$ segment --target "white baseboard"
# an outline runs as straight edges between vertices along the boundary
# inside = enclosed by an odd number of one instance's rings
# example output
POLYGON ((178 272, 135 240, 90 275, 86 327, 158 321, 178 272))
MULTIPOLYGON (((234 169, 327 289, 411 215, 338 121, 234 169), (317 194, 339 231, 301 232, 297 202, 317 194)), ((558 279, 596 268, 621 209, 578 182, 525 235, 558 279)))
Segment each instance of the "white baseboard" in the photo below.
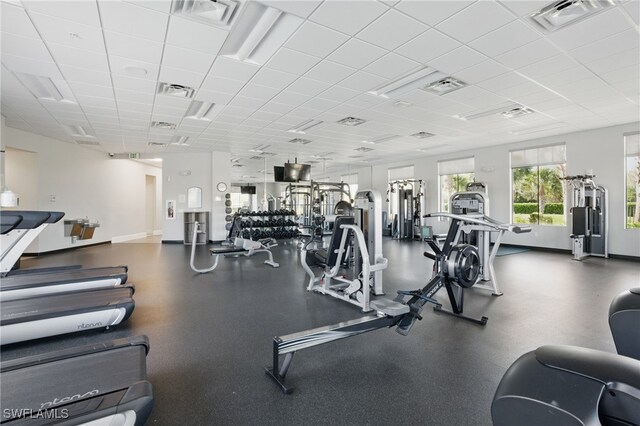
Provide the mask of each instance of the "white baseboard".
POLYGON ((153 235, 162 235, 163 232, 162 229, 157 229, 159 230, 154 230, 153 233, 153 235))
POLYGON ((121 236, 117 236, 112 238, 111 242, 114 243, 119 243, 123 242, 137 239, 146 238, 147 236, 146 232, 142 232, 144 233, 139 233, 121 236))

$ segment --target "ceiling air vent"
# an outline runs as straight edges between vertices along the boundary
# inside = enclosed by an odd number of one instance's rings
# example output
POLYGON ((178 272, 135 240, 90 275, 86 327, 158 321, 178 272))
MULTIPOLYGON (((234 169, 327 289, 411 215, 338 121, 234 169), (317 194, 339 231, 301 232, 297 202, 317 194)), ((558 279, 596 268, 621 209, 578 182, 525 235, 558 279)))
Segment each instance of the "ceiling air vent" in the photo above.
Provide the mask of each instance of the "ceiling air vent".
POLYGON ((369 152, 374 150, 371 148, 365 147, 361 147, 354 150, 357 150, 355 151, 364 152, 369 152))
POLYGON ((435 136, 435 134, 430 133, 422 131, 411 135, 413 137, 420 139, 424 139, 429 138, 435 136))
POLYGON ((238 7, 238 2, 233 0, 174 0, 173 4, 172 13, 199 20, 206 23, 224 27, 229 25, 234 13, 238 7))
POLYGON ((150 141, 146 144, 149 146, 160 147, 166 147, 167 145, 166 143, 150 141))
POLYGON ((237 163, 233 163, 231 167, 236 168, 240 168, 244 167, 244 165, 237 163))
POLYGON ((186 141, 190 138, 187 136, 182 136, 174 135, 171 140, 170 144, 176 146, 190 146, 190 144, 186 141))
POLYGON ((348 126, 355 126, 360 125, 366 122, 366 120, 358 118, 352 117, 347 117, 336 122, 340 124, 348 126))
POLYGON ((313 141, 306 139, 300 138, 296 138, 289 141, 291 143, 296 143, 305 145, 310 143, 313 141))
POLYGON ((177 84, 172 84, 161 82, 158 85, 157 93, 159 94, 172 96, 184 98, 192 98, 194 93, 194 89, 190 87, 177 84))
POLYGON ((510 110, 504 111, 500 114, 506 118, 513 118, 521 116, 530 114, 534 112, 535 111, 531 109, 526 107, 520 106, 517 107, 510 110))
POLYGON ((438 95, 442 95, 456 90, 465 87, 467 84, 464 82, 451 77, 447 77, 434 82, 424 86, 419 89, 438 95))
POLYGON ((615 5, 614 0, 562 0, 551 4, 530 15, 530 19, 547 31, 551 32, 575 23, 615 5))
POLYGON ((176 124, 167 122, 159 121, 153 121, 151 125, 151 127, 164 130, 173 130, 176 128, 176 124))
POLYGON ((95 146, 100 145, 100 142, 96 141, 90 141, 87 140, 83 141, 76 141, 76 143, 80 145, 84 145, 95 146))

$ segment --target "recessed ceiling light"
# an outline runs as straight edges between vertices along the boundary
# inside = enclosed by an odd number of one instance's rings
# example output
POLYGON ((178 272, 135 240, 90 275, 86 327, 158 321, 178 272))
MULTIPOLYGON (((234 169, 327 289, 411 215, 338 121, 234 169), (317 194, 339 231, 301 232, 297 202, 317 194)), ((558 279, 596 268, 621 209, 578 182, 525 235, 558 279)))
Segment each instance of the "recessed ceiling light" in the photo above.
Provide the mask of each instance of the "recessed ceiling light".
POLYGON ((224 105, 218 105, 211 103, 200 101, 194 100, 189 107, 185 115, 184 119, 189 119, 206 121, 210 121, 218 115, 224 109, 224 105))
POLYGON ((520 104, 514 103, 509 103, 498 107, 487 110, 477 111, 463 116, 459 115, 453 117, 464 120, 472 120, 485 117, 496 115, 500 115, 506 118, 511 118, 535 112, 535 111, 520 104))
POLYGON ((426 153, 430 153, 434 150, 438 148, 440 148, 448 146, 448 144, 437 144, 439 145, 435 145, 425 148, 420 148, 415 151, 426 153))
POLYGON ((466 86, 467 84, 464 82, 451 77, 447 77, 426 85, 419 88, 422 90, 439 95, 442 95, 448 93, 466 86))
POLYGON ((25 73, 16 72, 15 75, 24 85, 38 100, 51 101, 63 103, 71 103, 75 104, 73 96, 65 82, 61 81, 54 82, 51 78, 25 73))
POLYGON ((424 139, 435 136, 434 134, 422 131, 419 132, 411 135, 411 136, 420 139, 424 139))
POLYGON ((147 70, 141 67, 132 66, 128 66, 124 68, 124 72, 131 75, 138 76, 144 76, 148 74, 147 70))
POLYGON ((302 134, 306 134, 306 132, 310 129, 323 123, 323 121, 316 120, 312 119, 309 119, 300 124, 295 127, 288 130, 287 131, 289 132, 302 134))
POLYGON ((187 136, 182 136, 174 135, 171 140, 171 145, 182 146, 189 146, 191 145, 186 142, 190 138, 187 136))
POLYGON ((159 82, 157 92, 159 94, 172 96, 184 98, 191 98, 196 90, 190 87, 177 84, 171 84, 163 82, 159 82))
POLYGON ((165 147, 168 145, 165 143, 153 141, 150 141, 146 144, 149 146, 165 147))
POLYGON ((360 125, 366 122, 366 120, 358 118, 352 117, 347 117, 336 122, 340 124, 348 126, 355 126, 360 125))
POLYGON ((361 141, 361 143, 372 144, 376 144, 384 142, 395 139, 399 137, 398 135, 386 135, 375 138, 373 138, 361 141))
POLYGON ((416 71, 411 72, 397 79, 383 85, 367 93, 385 98, 390 98, 412 90, 429 84, 446 76, 446 75, 430 67, 423 67, 416 71))
POLYGON ((84 145, 95 146, 100 145, 100 142, 96 141, 83 140, 79 140, 75 142, 80 145, 84 145))
POLYGON ((374 150, 371 148, 365 147, 361 147, 354 150, 357 150, 355 151, 364 152, 369 152, 374 150))
POLYGON ((405 101, 399 100, 397 101, 395 101, 392 105, 396 107, 404 108, 412 106, 414 104, 405 101))
POLYGON ((530 15, 530 19, 549 32, 554 31, 580 21, 586 18, 602 11, 611 6, 615 6, 614 0, 562 0, 553 3, 530 15))

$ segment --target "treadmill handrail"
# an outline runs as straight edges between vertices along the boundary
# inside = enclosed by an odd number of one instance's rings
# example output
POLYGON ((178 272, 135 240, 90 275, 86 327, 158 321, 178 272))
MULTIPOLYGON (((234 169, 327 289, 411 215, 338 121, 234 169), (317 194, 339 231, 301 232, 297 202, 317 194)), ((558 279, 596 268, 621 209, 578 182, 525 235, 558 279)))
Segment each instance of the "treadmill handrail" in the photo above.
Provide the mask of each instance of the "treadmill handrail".
POLYGON ((78 357, 125 347, 141 345, 145 347, 145 351, 148 355, 150 348, 149 338, 145 335, 139 335, 131 337, 112 340, 104 342, 59 350, 0 362, 0 373, 16 370, 68 358, 78 357))
POLYGON ((15 210, 5 211, 1 211, 3 216, 22 216, 22 221, 14 229, 34 229, 48 221, 51 215, 51 212, 45 211, 37 211, 15 210))

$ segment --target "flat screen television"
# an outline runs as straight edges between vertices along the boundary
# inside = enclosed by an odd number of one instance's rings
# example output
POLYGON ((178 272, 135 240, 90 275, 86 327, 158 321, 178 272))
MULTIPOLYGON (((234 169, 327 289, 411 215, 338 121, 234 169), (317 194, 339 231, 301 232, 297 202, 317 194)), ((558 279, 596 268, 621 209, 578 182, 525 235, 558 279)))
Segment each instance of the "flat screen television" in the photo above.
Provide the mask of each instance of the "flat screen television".
POLYGON ((277 182, 286 182, 285 177, 284 166, 274 166, 274 181, 277 182))
POLYGON ((284 166, 284 170, 285 180, 290 182, 309 181, 311 180, 310 173, 311 166, 307 164, 295 163, 286 163, 284 166))
POLYGON ((253 195, 256 194, 256 187, 254 186, 241 186, 241 194, 249 194, 253 195))

